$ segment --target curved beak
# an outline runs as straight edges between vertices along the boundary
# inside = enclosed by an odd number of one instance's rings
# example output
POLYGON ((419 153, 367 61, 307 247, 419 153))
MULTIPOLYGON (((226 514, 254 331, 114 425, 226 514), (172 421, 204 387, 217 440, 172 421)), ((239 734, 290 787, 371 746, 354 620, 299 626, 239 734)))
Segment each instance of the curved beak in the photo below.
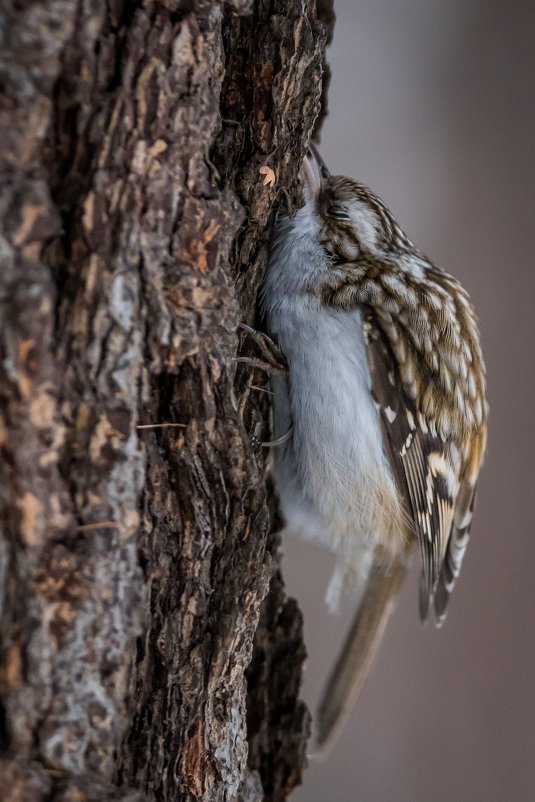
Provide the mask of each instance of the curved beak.
POLYGON ((309 145, 309 150, 317 164, 322 178, 324 179, 330 176, 331 174, 316 145, 311 141, 309 145))
POLYGON ((313 198, 317 198, 321 190, 322 184, 322 179, 328 177, 330 174, 315 145, 311 142, 307 156, 303 160, 301 170, 301 175, 306 188, 313 198))

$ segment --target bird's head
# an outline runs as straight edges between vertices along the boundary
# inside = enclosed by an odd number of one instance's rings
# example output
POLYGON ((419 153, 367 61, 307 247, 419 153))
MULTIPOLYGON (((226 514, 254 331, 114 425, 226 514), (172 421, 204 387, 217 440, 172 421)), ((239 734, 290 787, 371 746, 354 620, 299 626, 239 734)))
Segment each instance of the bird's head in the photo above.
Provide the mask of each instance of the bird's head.
POLYGON ((312 147, 303 163, 301 174, 304 182, 306 203, 314 206, 315 213, 320 224, 319 236, 325 250, 335 262, 355 262, 361 258, 378 258, 393 257, 415 251, 414 246, 401 229, 382 201, 364 185, 347 177, 330 175, 316 148, 312 147))

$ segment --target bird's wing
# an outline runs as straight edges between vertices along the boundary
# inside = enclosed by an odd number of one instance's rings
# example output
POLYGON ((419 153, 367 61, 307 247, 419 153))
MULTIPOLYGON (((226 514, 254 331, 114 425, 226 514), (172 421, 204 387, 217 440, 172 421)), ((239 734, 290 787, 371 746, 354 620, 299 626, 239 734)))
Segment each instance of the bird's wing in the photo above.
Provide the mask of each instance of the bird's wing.
MULTIPOLYGON (((367 326, 368 358, 372 394, 380 412, 384 446, 399 490, 403 497, 419 546, 422 568, 420 590, 420 616, 425 621, 442 570, 454 521, 461 482, 462 458, 460 447, 451 439, 443 439, 437 432, 433 421, 424 419, 418 412, 414 400, 404 391, 395 360, 385 339, 369 319, 367 326)), ((460 552, 457 548, 453 562, 457 574, 460 552)))

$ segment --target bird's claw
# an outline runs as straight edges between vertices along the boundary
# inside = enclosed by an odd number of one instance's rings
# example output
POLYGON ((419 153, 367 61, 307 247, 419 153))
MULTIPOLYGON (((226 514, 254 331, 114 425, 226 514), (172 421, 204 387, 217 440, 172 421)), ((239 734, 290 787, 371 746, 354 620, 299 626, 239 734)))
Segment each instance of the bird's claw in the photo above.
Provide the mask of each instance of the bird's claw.
POLYGON ((288 363, 284 355, 276 343, 266 334, 256 330, 244 323, 240 323, 239 326, 255 343, 261 352, 264 359, 260 359, 249 357, 239 357, 235 360, 240 363, 247 364, 254 368, 260 369, 270 374, 287 376, 289 372, 288 363))

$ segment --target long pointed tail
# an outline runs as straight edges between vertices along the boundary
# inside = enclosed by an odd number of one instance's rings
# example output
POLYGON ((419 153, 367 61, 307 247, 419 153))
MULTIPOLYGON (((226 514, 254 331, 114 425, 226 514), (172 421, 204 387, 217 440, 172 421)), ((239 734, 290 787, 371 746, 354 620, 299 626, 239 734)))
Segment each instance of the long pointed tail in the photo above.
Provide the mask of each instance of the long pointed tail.
POLYGON ((336 663, 328 679, 318 710, 316 720, 316 744, 321 751, 327 746, 356 701, 375 656, 387 622, 406 575, 406 566, 400 559, 387 570, 373 566, 363 598, 336 663))

